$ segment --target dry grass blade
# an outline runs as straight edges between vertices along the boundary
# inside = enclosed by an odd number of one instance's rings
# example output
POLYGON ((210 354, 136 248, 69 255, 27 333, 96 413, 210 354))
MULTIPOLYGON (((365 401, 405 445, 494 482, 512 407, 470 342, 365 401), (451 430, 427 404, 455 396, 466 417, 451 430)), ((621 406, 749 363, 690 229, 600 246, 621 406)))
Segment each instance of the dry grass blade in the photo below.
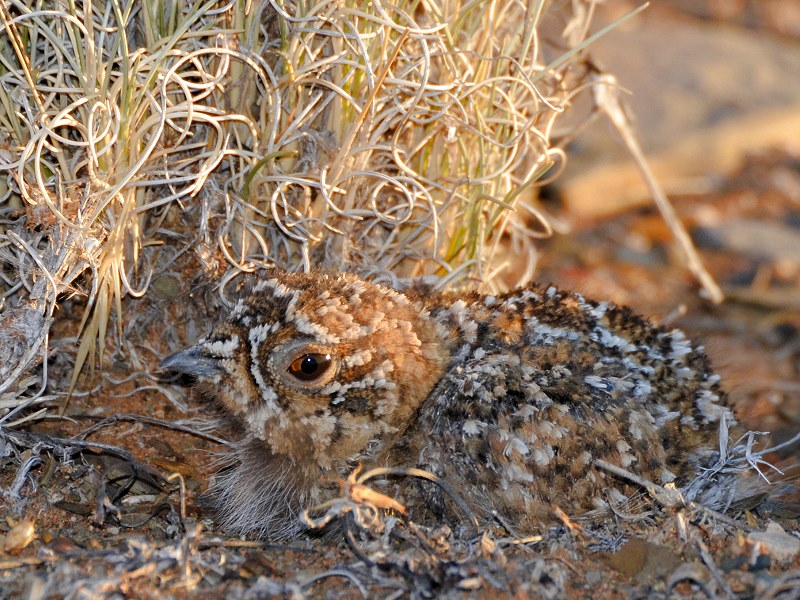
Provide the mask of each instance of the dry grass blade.
POLYGON ((593 462, 602 469, 616 476, 634 483, 642 487, 657 501, 665 507, 676 507, 685 506, 692 510, 706 515, 737 530, 749 531, 749 527, 745 524, 735 520, 717 511, 690 500, 676 488, 668 488, 642 478, 636 474, 596 458, 593 462))
MULTIPOLYGON (((23 402, 22 372, 46 361, 47 347, 41 347, 61 298, 86 298, 70 390, 74 392, 83 366, 94 367, 100 355, 126 344, 124 300, 147 296, 153 278, 167 271, 177 256, 192 248, 211 266, 218 256, 234 272, 250 272, 262 265, 352 267, 404 277, 435 274, 448 282, 471 275, 484 277, 507 268, 500 240, 508 231, 521 255, 535 261, 534 238, 509 217, 516 209, 536 219, 543 234, 550 228, 528 193, 563 155, 550 140, 554 126, 587 75, 579 57, 586 45, 591 2, 563 15, 561 46, 543 43, 539 31, 548 16, 546 1, 523 5, 505 0, 463 4, 459 1, 361 5, 293 2, 163 4, 154 0, 125 4, 115 0, 71 4, 48 0, 35 4, 12 0, 0 10, 0 139, 5 140, 0 159, 0 294, 15 305, 5 313, 14 336, 34 341, 10 346, 0 394, 12 392, 23 402), (170 228, 182 219, 196 224, 188 242, 170 228)), ((532 275, 533 261, 522 272, 532 275)), ((38 397, 47 389, 45 375, 38 397)))
POLYGON ((630 121, 624 112, 619 96, 618 84, 612 75, 602 75, 594 85, 596 104, 608 116, 623 139, 625 144, 638 167, 658 208, 685 255, 690 270, 698 280, 713 303, 718 304, 724 300, 724 294, 704 265, 686 229, 679 219, 676 212, 653 173, 637 139, 630 121))

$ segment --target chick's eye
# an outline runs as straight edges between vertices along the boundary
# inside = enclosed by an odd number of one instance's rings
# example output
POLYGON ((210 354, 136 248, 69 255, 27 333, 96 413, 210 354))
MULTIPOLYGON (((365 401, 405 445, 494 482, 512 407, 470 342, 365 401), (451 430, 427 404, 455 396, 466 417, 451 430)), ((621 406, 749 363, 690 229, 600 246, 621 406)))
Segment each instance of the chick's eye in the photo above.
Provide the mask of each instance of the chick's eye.
POLYGON ((330 354, 312 353, 307 353, 301 355, 292 362, 288 368, 288 372, 297 379, 303 381, 312 381, 322 376, 330 367, 332 360, 330 354))

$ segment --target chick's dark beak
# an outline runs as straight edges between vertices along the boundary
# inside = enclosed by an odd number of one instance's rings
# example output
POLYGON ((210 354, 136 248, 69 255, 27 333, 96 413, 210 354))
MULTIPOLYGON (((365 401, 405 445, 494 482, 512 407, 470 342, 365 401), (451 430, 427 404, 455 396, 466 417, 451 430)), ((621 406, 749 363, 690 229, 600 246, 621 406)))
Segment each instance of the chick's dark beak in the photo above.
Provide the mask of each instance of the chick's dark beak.
POLYGON ((201 351, 196 345, 173 354, 163 359, 159 366, 162 369, 193 376, 199 378, 212 378, 222 373, 223 369, 218 359, 203 355, 201 351))

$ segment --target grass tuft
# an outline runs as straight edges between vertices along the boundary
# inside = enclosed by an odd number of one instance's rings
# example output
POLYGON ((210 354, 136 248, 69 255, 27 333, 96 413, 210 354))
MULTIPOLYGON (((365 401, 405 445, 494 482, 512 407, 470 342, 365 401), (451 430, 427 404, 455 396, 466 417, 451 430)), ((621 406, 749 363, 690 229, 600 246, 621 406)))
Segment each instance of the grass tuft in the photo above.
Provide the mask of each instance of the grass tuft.
POLYGON ((551 227, 534 200, 533 188, 563 165, 563 152, 554 142, 557 123, 587 79, 582 59, 593 3, 485 1, 297 2, 232 3, 144 0, 140 2, 45 0, 33 4, 10 0, 0 8, 0 290, 9 327, 0 337, 0 350, 11 358, 0 370, 0 399, 16 393, 21 402, 39 402, 47 390, 46 370, 35 386, 28 385, 30 369, 48 362, 50 326, 64 300, 76 298, 83 304, 69 389, 74 390, 84 366, 94 367, 101 355, 124 347, 129 324, 122 312, 127 299, 147 297, 154 279, 166 274, 180 280, 173 263, 189 250, 197 256, 206 280, 222 280, 263 266, 349 268, 401 277, 436 276, 446 283, 470 275, 486 280, 505 269, 508 244, 529 264, 515 265, 523 280, 533 273, 536 237, 551 227))

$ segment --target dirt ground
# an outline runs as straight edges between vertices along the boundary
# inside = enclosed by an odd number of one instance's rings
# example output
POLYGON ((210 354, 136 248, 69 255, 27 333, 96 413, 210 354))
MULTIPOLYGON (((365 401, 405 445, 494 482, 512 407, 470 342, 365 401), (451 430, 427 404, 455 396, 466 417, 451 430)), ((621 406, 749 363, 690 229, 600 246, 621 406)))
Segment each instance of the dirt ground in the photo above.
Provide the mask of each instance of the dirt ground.
MULTIPOLYGON (((599 521, 574 521, 566 517, 536 538, 516 539, 501 531, 458 531, 414 525, 388 513, 373 521, 363 508, 341 516, 345 535, 301 539, 287 546, 236 539, 214 529, 213 515, 203 499, 217 456, 225 451, 225 432, 210 428, 208 411, 193 399, 185 381, 171 381, 155 369, 161 354, 203 334, 204 320, 185 316, 186 299, 176 297, 173 281, 156 282, 160 296, 138 312, 146 339, 164 341, 140 346, 94 377, 97 387, 82 383, 62 418, 4 432, 0 443, 0 598, 201 598, 436 596, 582 598, 800 598, 800 497, 750 510, 731 511, 723 518, 686 507, 671 506, 643 490, 635 512, 599 521)), ((630 306, 660 322, 679 327, 704 344, 742 420, 752 430, 771 432, 761 443, 780 444, 800 432, 800 154, 778 148, 738 157, 737 166, 701 192, 673 196, 675 206, 728 300, 716 307, 703 299, 659 214, 649 205, 629 204, 605 218, 577 219, 572 231, 542 243, 538 280, 630 306)), ((797 476, 798 445, 771 454, 769 460, 797 476)), ((547 206, 555 212, 567 210, 558 187, 546 190, 547 206)), ((56 354, 50 369, 67 382, 71 365, 56 354)), ((75 327, 80 311, 63 315, 55 327, 75 327)), ((772 21, 744 23, 769 29, 772 21)), ((726 14, 726 22, 737 24, 737 14, 726 14)))
MULTIPOLYGON (((535 539, 518 541, 493 532, 462 539, 447 530, 413 529, 390 517, 363 529, 354 524, 351 545, 327 539, 303 539, 287 547, 231 539, 216 531, 201 495, 214 471, 214 455, 225 450, 221 443, 159 425, 181 420, 196 430, 205 412, 188 397, 188 415, 165 397, 169 382, 144 382, 109 373, 120 380, 113 393, 77 395, 68 408, 70 419, 42 423, 16 434, 15 443, 39 459, 20 483, 19 469, 6 462, 0 482, 4 490, 18 489, 18 499, 4 493, 4 551, 0 558, 0 597, 258 597, 271 595, 350 596, 385 594, 432 596, 443 594, 608 598, 675 594, 680 597, 796 597, 800 590, 800 556, 791 543, 800 543, 797 504, 782 505, 766 513, 730 513, 730 524, 684 509, 664 507, 643 494, 640 517, 597 522, 564 522, 535 539), (771 523, 778 542, 760 543, 758 535, 771 523), (71 440, 80 445, 70 447, 49 437, 71 440)), ((687 331, 705 343, 744 422, 755 430, 772 432, 772 443, 784 441, 800 430, 800 268, 794 243, 800 236, 798 202, 775 189, 774 181, 789 173, 800 189, 800 161, 791 155, 774 153, 752 158, 726 182, 724 193, 676 200, 676 206, 730 300, 716 307, 702 301, 671 243, 669 233, 653 209, 643 208, 546 242, 540 279, 626 304, 687 331)), ((796 463, 797 447, 773 457, 777 464, 796 463)))

